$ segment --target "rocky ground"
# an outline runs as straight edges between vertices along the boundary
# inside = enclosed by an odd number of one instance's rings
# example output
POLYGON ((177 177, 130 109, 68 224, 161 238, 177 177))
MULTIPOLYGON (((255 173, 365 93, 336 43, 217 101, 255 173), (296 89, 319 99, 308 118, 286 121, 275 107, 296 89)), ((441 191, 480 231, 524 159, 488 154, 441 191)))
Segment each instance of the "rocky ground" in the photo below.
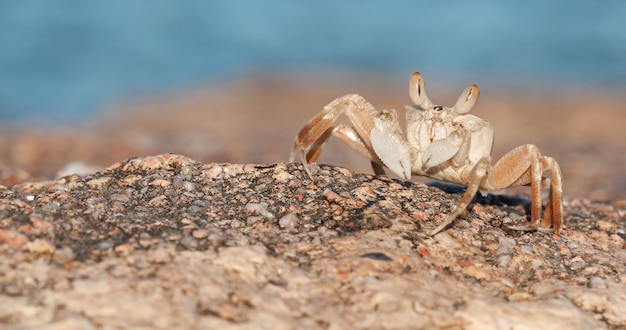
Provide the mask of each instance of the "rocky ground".
POLYGON ((95 328, 264 328, 281 329, 312 328, 344 329, 349 328, 464 328, 468 329, 553 328, 570 329, 617 328, 626 326, 626 252, 624 248, 626 201, 600 205, 579 199, 566 200, 566 229, 559 237, 543 233, 521 233, 507 229, 507 225, 525 223, 526 200, 491 196, 477 200, 466 217, 433 238, 425 234, 441 221, 460 196, 421 184, 400 183, 383 176, 354 174, 344 168, 312 165, 315 183, 306 177, 300 165, 280 163, 264 165, 204 164, 174 153, 119 162, 95 174, 68 176, 55 181, 19 184, 2 190, 0 241, 3 257, 0 261, 0 322, 6 327, 95 328))
MULTIPOLYGON (((437 226, 460 197, 460 188, 443 184, 409 183, 371 174, 366 162, 345 152, 343 146, 331 143, 322 161, 346 166, 311 165, 315 181, 310 181, 299 164, 284 163, 294 134, 313 113, 336 95, 338 87, 312 88, 312 84, 285 84, 267 79, 264 84, 252 83, 132 105, 133 111, 121 106, 117 115, 101 118, 96 126, 77 130, 3 128, 0 141, 2 183, 0 206, 0 328, 88 329, 93 328, 378 329, 432 328, 467 329, 617 329, 626 327, 626 185, 622 103, 620 99, 597 97, 582 105, 567 94, 522 99, 488 98, 484 88, 481 117, 490 119, 502 137, 495 142, 497 156, 521 143, 534 143, 559 161, 564 172, 566 229, 559 235, 508 230, 508 226, 525 223, 529 204, 527 188, 477 197, 466 213, 452 227, 432 238, 425 234, 437 226), (54 177, 65 166, 60 179, 54 177), (174 150, 180 154, 159 154, 174 150)), ((385 100, 407 97, 362 85, 358 91, 380 107, 402 108, 385 100)))

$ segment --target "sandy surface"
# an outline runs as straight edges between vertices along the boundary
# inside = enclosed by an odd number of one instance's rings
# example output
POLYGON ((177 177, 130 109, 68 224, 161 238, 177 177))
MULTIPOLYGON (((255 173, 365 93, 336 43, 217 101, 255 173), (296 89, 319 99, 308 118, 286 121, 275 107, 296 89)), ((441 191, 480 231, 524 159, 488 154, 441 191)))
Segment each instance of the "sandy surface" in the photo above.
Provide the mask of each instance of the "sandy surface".
MULTIPOLYGON (((82 129, 2 129, 0 137, 2 180, 0 207, 0 327, 64 329, 116 328, 361 329, 443 328, 452 329, 597 329, 626 327, 626 200, 626 179, 623 99, 598 93, 586 96, 586 104, 576 101, 569 92, 523 95, 483 90, 476 114, 491 121, 497 132, 495 156, 520 144, 533 143, 560 162, 564 177, 565 229, 559 237, 544 233, 521 233, 507 228, 527 221, 528 187, 476 198, 468 212, 442 233, 432 238, 425 234, 437 226, 460 196, 454 187, 404 183, 372 175, 368 163, 339 143, 330 143, 320 161, 346 167, 312 165, 315 183, 306 178, 300 165, 286 163, 293 136, 312 115, 336 96, 356 91, 381 108, 402 108, 406 98, 404 84, 353 83, 349 89, 343 80, 295 82, 278 78, 235 82, 214 89, 134 103, 122 107, 82 129), (86 171, 85 175, 66 175, 59 179, 44 182, 73 161, 69 172, 86 171)), ((433 92, 430 99, 454 101, 456 97, 433 92)))

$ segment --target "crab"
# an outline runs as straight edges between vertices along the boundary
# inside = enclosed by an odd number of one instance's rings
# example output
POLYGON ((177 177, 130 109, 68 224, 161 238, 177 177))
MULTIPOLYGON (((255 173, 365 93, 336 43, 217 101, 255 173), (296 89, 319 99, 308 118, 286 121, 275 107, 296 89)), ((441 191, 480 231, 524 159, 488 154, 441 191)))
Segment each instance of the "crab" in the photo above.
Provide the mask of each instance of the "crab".
POLYGON ((291 163, 299 152, 307 176, 313 180, 308 164, 317 160, 326 141, 333 135, 369 160, 376 175, 385 175, 384 166, 404 180, 410 180, 412 174, 466 186, 464 194, 445 219, 430 235, 435 235, 448 227, 465 211, 478 190, 489 191, 530 184, 531 194, 530 224, 508 227, 515 230, 551 232, 558 236, 562 228, 563 216, 561 169, 554 158, 542 155, 536 145, 526 144, 513 149, 492 165, 491 155, 494 138, 494 130, 490 123, 469 113, 478 101, 480 91, 477 85, 467 86, 453 107, 434 105, 426 95, 423 78, 418 71, 411 75, 409 83, 409 96, 414 105, 406 106, 406 138, 402 131, 395 110, 377 110, 360 95, 350 94, 337 98, 326 106, 303 127, 295 137, 290 156, 291 163), (342 114, 346 115, 351 124, 332 126, 342 114), (549 190, 547 203, 542 217, 542 189, 549 190))

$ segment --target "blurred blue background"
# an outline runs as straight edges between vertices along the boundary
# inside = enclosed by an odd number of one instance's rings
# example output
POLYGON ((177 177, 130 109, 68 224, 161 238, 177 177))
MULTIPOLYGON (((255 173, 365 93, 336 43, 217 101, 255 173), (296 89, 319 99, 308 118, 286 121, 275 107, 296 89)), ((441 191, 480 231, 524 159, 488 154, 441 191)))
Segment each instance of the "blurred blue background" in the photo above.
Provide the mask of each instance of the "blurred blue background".
POLYGON ((577 0, 505 2, 501 1, 331 1, 248 0, 232 1, 134 1, 41 1, 0 1, 0 121, 5 123, 29 120, 61 122, 77 122, 93 116, 96 111, 118 101, 141 96, 156 95, 219 82, 230 78, 262 73, 317 72, 356 72, 389 76, 398 75, 405 79, 407 74, 416 70, 428 71, 429 77, 461 77, 498 84, 539 82, 545 84, 622 88, 626 87, 626 2, 622 0, 590 1, 577 0))

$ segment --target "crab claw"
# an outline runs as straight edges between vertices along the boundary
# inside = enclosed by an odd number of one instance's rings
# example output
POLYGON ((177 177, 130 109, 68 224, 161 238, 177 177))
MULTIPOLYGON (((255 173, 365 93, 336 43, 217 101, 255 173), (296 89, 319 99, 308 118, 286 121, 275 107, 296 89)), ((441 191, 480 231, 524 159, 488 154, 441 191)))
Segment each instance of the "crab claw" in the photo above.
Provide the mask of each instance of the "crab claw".
POLYGON ((409 180, 411 176, 410 148, 408 144, 404 139, 397 118, 395 111, 382 110, 374 119, 374 126, 370 134, 370 138, 371 144, 375 152, 382 162, 387 167, 393 172, 404 180, 409 180))

